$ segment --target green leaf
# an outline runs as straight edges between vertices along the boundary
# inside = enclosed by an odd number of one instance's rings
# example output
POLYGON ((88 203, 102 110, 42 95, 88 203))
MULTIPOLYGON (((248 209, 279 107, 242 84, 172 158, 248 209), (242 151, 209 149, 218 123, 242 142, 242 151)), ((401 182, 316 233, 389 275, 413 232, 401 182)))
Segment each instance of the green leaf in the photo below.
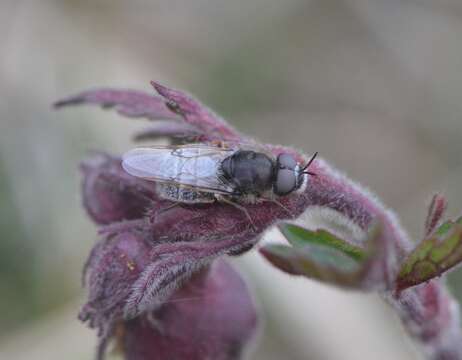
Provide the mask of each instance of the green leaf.
POLYGON ((417 285, 439 276, 448 270, 462 262, 462 217, 454 221, 447 221, 440 226, 432 235, 422 241, 408 256, 402 265, 397 278, 397 290, 400 291, 409 287, 417 285))
POLYGON ((295 275, 301 275, 323 281, 346 287, 355 287, 359 280, 359 273, 358 271, 360 267, 357 261, 337 250, 325 246, 313 245, 303 248, 296 248, 284 245, 269 245, 260 249, 260 252, 275 266, 288 273, 295 275))
POLYGON ((378 227, 373 226, 367 244, 367 250, 354 245, 323 229, 313 231, 291 224, 283 224, 279 227, 291 245, 268 245, 259 250, 273 265, 286 272, 291 274, 304 276, 343 287, 354 288, 359 288, 370 264, 370 256, 375 247, 375 237, 379 235, 378 227))
POLYGON ((357 261, 362 261, 366 258, 366 254, 365 250, 357 246, 353 245, 325 230, 321 229, 314 231, 309 230, 293 224, 285 223, 279 226, 280 230, 292 246, 296 248, 303 248, 304 246, 317 245, 329 248, 335 249, 344 254, 357 261))

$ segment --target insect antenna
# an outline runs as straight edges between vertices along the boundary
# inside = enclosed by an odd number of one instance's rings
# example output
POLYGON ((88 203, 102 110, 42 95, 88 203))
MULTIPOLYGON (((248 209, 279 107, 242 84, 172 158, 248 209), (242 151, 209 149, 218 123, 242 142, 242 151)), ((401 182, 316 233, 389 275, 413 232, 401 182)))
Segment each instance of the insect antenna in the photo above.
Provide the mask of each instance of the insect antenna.
POLYGON ((315 176, 316 174, 312 172, 308 171, 306 171, 315 159, 317 157, 318 153, 319 152, 315 152, 306 165, 301 169, 301 173, 306 174, 312 175, 315 176))

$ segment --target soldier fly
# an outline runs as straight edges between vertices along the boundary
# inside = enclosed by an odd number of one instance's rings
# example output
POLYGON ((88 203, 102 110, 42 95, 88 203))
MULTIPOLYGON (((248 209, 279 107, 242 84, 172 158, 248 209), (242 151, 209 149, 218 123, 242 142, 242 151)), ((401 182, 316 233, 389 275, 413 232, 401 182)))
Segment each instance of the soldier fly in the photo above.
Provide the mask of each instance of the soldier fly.
POLYGON ((209 203, 217 200, 231 204, 247 212, 239 203, 255 203, 266 200, 277 202, 278 197, 286 196, 300 189, 307 181, 309 175, 315 175, 307 170, 317 154, 316 152, 306 165, 302 166, 291 154, 283 153, 276 157, 266 152, 232 146, 228 147, 203 144, 157 146, 133 149, 123 156, 122 165, 126 172, 137 177, 156 182, 159 196, 177 203, 209 203))

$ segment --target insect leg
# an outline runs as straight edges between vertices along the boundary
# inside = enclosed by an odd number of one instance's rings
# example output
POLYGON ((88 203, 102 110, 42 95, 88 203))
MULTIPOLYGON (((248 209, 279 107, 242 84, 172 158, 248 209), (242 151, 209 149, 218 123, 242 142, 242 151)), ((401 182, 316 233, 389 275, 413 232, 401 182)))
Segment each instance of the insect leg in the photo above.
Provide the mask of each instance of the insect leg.
POLYGON ((294 216, 292 212, 285 206, 282 203, 275 199, 265 198, 261 197, 260 199, 264 201, 268 201, 274 203, 284 210, 291 217, 293 217, 294 216))
POLYGON ((170 205, 160 209, 156 212, 156 214, 160 214, 169 210, 176 207, 177 206, 181 204, 181 202, 177 202, 179 201, 175 202, 174 202, 170 205))
POLYGON ((233 206, 243 212, 244 212, 250 223, 255 232, 256 231, 258 230, 253 221, 253 220, 248 211, 245 207, 240 205, 236 203, 224 196, 220 195, 215 195, 215 196, 217 200, 228 204, 233 206))

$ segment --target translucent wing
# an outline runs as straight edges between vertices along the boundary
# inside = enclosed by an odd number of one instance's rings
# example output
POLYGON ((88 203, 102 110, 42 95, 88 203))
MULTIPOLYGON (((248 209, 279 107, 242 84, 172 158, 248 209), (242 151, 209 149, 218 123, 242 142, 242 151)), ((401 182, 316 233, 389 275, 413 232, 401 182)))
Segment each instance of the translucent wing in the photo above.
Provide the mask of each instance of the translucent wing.
POLYGON ((159 182, 166 182, 179 184, 192 187, 202 191, 229 194, 233 193, 233 187, 222 179, 220 167, 223 160, 234 153, 236 149, 223 148, 199 144, 191 144, 193 145, 148 147, 134 149, 123 155, 122 166, 126 172, 134 176, 148 180, 159 182))

